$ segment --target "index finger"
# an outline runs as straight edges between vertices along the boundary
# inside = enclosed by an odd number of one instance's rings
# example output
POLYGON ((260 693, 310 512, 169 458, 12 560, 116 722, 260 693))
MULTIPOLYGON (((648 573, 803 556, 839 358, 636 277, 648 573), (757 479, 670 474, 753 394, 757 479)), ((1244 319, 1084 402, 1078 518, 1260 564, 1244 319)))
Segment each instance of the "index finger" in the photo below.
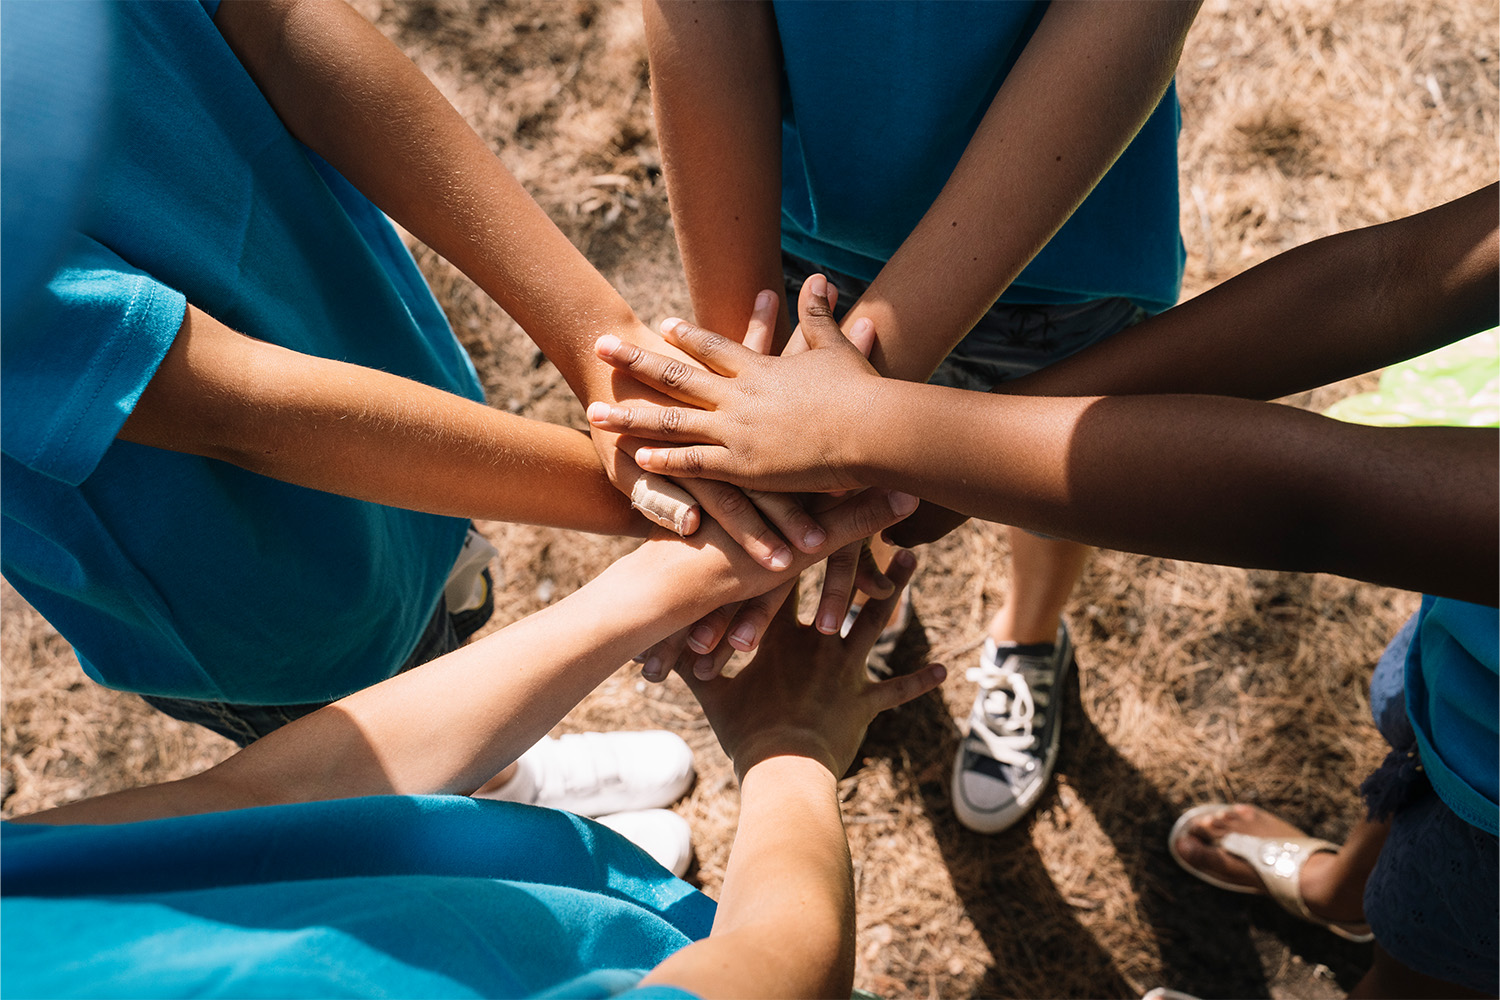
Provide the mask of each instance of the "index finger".
POLYGON ((698 369, 682 361, 656 354, 611 335, 604 335, 596 341, 596 354, 617 370, 628 374, 642 383, 678 400, 699 407, 712 407, 715 400, 722 397, 717 385, 723 379, 716 374, 698 369))

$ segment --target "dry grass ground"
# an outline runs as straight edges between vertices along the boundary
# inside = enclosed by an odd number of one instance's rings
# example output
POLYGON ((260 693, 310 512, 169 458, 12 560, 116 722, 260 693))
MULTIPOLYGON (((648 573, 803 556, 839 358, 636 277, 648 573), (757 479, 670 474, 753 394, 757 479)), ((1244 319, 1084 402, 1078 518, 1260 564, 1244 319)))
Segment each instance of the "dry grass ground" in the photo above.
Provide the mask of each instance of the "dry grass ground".
MULTIPOLYGON (((859 765, 841 786, 856 867, 859 913, 859 986, 890 996, 1131 996, 1159 983, 1207 996, 1341 997, 1369 961, 1369 952, 1287 918, 1268 903, 1220 893, 1182 875, 1168 859, 1163 838, 1180 809, 1210 798, 1253 800, 1337 841, 1358 815, 1357 783, 1384 752, 1368 720, 1366 681, 1385 640, 1415 605, 1415 596, 1333 578, 1229 569, 1100 552, 1069 609, 1082 669, 1069 703, 1058 778, 1029 823, 1000 837, 973 836, 954 821, 948 799, 949 766, 974 689, 961 676, 1001 591, 1006 543, 999 528, 972 523, 926 551, 914 594, 916 621, 897 657, 942 659, 955 669, 945 689, 876 722, 859 765)), ((1496 180, 1497 8, 1490 0, 1214 2, 1194 25, 1181 66, 1183 231, 1189 249, 1188 296, 1283 249, 1332 232, 1410 214, 1496 180)), ((654 142, 638 13, 630 3, 601 0, 365 2, 363 9, 430 74, 574 240, 648 319, 687 310, 654 142)), ((7 587, 3 596, 3 812, 7 816, 123 786, 192 773, 229 752, 227 743, 87 682, 61 639, 7 587)), ((720 886, 737 812, 732 774, 682 685, 644 686, 627 665, 567 718, 562 729, 667 727, 683 734, 699 752, 700 782, 680 808, 695 828, 698 882, 711 894, 720 886)), ((505 315, 444 263, 418 247, 419 260, 481 371, 492 405, 581 427, 577 404, 560 378, 505 315)), ((486 523, 504 564, 494 628, 568 594, 627 546, 625 542, 486 523)), ((1296 402, 1320 407, 1351 390, 1346 384, 1296 402)))

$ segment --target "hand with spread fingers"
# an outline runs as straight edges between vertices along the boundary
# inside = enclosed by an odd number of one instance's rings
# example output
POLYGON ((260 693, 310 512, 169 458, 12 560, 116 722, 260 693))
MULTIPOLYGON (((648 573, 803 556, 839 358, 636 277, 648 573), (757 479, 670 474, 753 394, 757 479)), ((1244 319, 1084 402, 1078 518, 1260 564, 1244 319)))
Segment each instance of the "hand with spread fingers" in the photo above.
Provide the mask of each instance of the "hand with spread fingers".
MULTIPOLYGON (((905 703, 937 687, 947 674, 941 665, 930 665, 917 672, 881 681, 870 678, 865 659, 894 606, 895 595, 866 603, 846 637, 826 634, 797 622, 794 600, 786 602, 769 627, 756 657, 736 675, 707 683, 689 674, 687 680, 741 779, 755 765, 772 758, 790 756, 810 759, 822 765, 836 778, 842 776, 852 762, 871 720, 880 712, 905 703)), ((905 549, 894 556, 890 572, 896 592, 909 581, 917 560, 905 549)))
POLYGON ((861 485, 848 471, 860 461, 854 447, 863 435, 845 433, 843 429, 867 419, 880 376, 835 322, 821 274, 806 281, 799 298, 800 328, 813 349, 791 356, 765 358, 719 335, 680 321, 665 330, 670 341, 705 364, 706 372, 606 336, 597 343, 598 355, 616 368, 687 406, 591 404, 587 413, 592 426, 641 440, 669 442, 669 447, 642 445, 633 454, 642 469, 685 479, 716 479, 756 490, 840 491, 861 485))

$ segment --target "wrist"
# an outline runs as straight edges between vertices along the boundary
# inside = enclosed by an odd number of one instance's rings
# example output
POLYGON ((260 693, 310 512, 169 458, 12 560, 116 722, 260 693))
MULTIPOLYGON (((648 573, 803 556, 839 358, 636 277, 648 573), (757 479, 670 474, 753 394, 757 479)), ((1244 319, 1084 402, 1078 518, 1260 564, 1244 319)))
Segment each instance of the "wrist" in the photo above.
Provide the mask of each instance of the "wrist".
POLYGON ((892 455, 899 454, 897 446, 911 421, 911 415, 898 398, 904 382, 872 375, 850 394, 854 403, 837 451, 839 468, 854 480, 854 488, 882 487, 900 488, 890 477, 900 472, 901 462, 892 460, 892 455))
POLYGON ((747 748, 736 757, 735 765, 743 796, 752 795, 762 786, 780 789, 796 789, 808 795, 836 795, 838 777, 831 762, 798 753, 770 751, 756 755, 747 748), (745 760, 744 767, 740 763, 741 758, 745 760))

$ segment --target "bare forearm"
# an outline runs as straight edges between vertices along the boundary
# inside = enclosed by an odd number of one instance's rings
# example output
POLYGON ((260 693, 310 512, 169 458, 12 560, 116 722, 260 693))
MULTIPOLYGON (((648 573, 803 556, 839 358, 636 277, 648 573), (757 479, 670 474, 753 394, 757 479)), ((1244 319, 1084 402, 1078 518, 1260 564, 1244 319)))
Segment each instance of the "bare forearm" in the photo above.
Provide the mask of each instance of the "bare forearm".
POLYGON ((177 339, 119 435, 124 440, 216 458, 283 481, 379 503, 444 515, 539 524, 605 533, 643 534, 647 527, 605 477, 588 437, 560 426, 528 420, 392 374, 294 352, 236 333, 191 306, 177 339))
POLYGON ((608 376, 589 355, 594 338, 608 332, 630 339, 640 327, 630 308, 566 238, 427 78, 381 33, 343 3, 277 0, 273 3, 225 3, 219 8, 216 24, 289 130, 337 169, 399 223, 461 269, 512 315, 557 366, 582 399, 596 398, 608 376))
POLYGON ((647 976, 645 982, 676 985, 705 997, 847 997, 853 978, 854 910, 852 876, 833 775, 824 766, 805 758, 779 756, 750 767, 742 782, 740 820, 711 937, 677 953, 647 976))
MULTIPOLYGON (((757 565, 712 524, 689 540, 653 537, 564 601, 415 670, 398 675, 288 724, 207 772, 183 781, 104 796, 33 817, 34 821, 104 823, 279 803, 397 793, 470 793, 537 741, 589 691, 628 658, 723 605, 765 593, 786 578, 757 565)), ((867 494, 838 505, 826 518, 831 545, 839 546, 874 533, 909 512, 914 500, 867 494)), ((792 573, 811 565, 813 557, 799 554, 792 573)))
MULTIPOLYGON (((703 326, 732 335, 745 329, 756 293, 764 289, 781 290, 780 241, 780 93, 776 28, 770 4, 757 2, 707 4, 649 0, 644 7, 654 107, 675 229, 697 320, 703 326)), ((791 331, 786 308, 778 310, 778 346, 791 331)))
POLYGON ((480 786, 548 732, 589 690, 636 652, 709 611, 733 581, 711 553, 689 554, 686 543, 657 541, 624 558, 591 583, 555 605, 435 661, 357 693, 274 732, 214 768, 185 780, 107 795, 32 817, 33 821, 52 823, 109 823, 290 802, 385 794, 466 793, 480 786))
POLYGON ((1005 385, 1006 393, 1036 395, 1110 395, 1160 393, 1206 393, 1268 400, 1372 370, 1414 356, 1499 323, 1495 292, 1500 260, 1497 190, 1493 185, 1453 202, 1396 222, 1335 235, 1286 252, 1169 311, 1061 363, 1005 385))
POLYGON ((994 100, 940 195, 844 321, 844 330, 863 315, 874 321, 879 340, 870 360, 884 375, 923 382, 1068 218, 1132 140, 1161 99, 1171 79, 1197 3, 1053 3, 994 100))
POLYGON ((901 417, 878 423, 864 438, 875 451, 860 478, 909 491, 966 514, 1024 526, 1116 549, 1215 563, 1306 571, 1322 571, 1484 603, 1496 601, 1497 440, 1494 431, 1449 428, 1379 429, 1347 425, 1288 407, 1203 396, 1017 399, 890 383, 879 407, 901 417))

